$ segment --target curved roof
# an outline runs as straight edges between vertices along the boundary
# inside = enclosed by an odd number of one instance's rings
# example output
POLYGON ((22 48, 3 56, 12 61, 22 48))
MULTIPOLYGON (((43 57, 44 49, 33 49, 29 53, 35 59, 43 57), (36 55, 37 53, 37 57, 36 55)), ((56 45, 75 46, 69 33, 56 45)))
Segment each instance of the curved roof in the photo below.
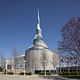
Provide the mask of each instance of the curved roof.
POLYGON ((34 45, 38 47, 41 47, 48 48, 47 44, 41 39, 34 39, 33 44, 34 45))

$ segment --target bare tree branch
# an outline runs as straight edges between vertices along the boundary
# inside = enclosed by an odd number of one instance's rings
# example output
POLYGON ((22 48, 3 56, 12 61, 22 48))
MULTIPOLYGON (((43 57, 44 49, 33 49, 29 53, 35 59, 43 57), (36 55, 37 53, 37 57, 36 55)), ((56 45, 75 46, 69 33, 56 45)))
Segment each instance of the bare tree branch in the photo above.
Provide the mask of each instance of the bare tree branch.
POLYGON ((43 68, 43 71, 45 69, 45 65, 44 61, 46 61, 46 67, 48 63, 48 57, 46 53, 45 52, 44 50, 43 53, 42 52, 41 57, 40 61, 41 59, 41 64, 43 68))
POLYGON ((71 53, 75 53, 79 55, 79 59, 80 57, 80 18, 77 19, 77 20, 74 18, 72 18, 68 23, 63 26, 61 30, 62 36, 62 40, 63 41, 59 42, 59 46, 58 49, 64 51, 70 52, 71 53))

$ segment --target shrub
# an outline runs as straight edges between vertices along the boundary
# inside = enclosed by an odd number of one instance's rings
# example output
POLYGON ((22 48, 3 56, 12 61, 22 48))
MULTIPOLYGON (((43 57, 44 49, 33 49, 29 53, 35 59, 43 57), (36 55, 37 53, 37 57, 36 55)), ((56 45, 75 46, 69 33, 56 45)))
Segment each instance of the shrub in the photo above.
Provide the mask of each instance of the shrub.
POLYGON ((69 74, 73 75, 77 75, 77 72, 72 72, 69 74))
POLYGON ((78 75, 80 75, 80 72, 77 72, 78 75))
POLYGON ((32 72, 27 72, 24 74, 28 75, 32 75, 32 72))
POLYGON ((13 75, 15 73, 11 72, 7 72, 8 75, 13 75))
POLYGON ((44 75, 44 72, 40 72, 39 75, 44 75))
POLYGON ((67 72, 63 72, 63 75, 69 75, 71 73, 67 72))
POLYGON ((50 72, 46 72, 46 75, 51 75, 51 73, 50 72))
POLYGON ((73 72, 62 72, 58 74, 60 75, 80 75, 80 72, 75 71, 73 72))
POLYGON ((24 75, 24 72, 20 72, 19 75, 24 75))
POLYGON ((69 75, 71 73, 69 72, 60 72, 59 75, 69 75))
MULTIPOLYGON (((45 72, 40 72, 39 75, 44 75, 45 73, 45 72)), ((51 75, 51 73, 50 72, 46 72, 46 74, 47 75, 51 75)))

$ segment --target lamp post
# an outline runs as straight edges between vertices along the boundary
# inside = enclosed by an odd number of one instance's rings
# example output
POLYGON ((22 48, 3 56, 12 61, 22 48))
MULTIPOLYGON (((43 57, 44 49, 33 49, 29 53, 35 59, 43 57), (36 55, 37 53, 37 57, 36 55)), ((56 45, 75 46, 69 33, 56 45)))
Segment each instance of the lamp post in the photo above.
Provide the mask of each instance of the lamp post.
POLYGON ((27 61, 24 60, 24 77, 25 75, 25 65, 27 61))
POLYGON ((60 59, 59 66, 59 73, 61 73, 61 61, 60 59))
POLYGON ((6 62, 6 76, 7 74, 7 60, 6 62))
POLYGON ((44 60, 44 76, 46 76, 46 60, 44 60))

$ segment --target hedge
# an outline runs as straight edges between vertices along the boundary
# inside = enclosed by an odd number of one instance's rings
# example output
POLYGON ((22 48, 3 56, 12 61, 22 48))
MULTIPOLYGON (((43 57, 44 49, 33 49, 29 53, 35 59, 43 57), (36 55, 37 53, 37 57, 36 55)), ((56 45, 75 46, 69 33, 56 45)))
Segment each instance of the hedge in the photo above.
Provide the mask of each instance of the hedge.
MULTIPOLYGON (((45 72, 40 72, 39 75, 44 75, 45 73, 45 72)), ((51 75, 51 73, 50 72, 46 72, 46 74, 47 75, 51 75)))
MULTIPOLYGON (((32 75, 32 72, 25 72, 25 75, 32 75)), ((24 75, 24 72, 20 72, 19 75, 24 75)))
POLYGON ((62 72, 58 74, 60 75, 80 75, 80 72, 73 71, 75 72, 62 72))
POLYGON ((24 72, 20 72, 19 75, 24 75, 24 72))
POLYGON ((32 72, 27 72, 24 74, 28 75, 32 75, 32 72))
POLYGON ((8 73, 4 72, 4 74, 13 75, 15 73, 13 72, 6 72, 8 73))

